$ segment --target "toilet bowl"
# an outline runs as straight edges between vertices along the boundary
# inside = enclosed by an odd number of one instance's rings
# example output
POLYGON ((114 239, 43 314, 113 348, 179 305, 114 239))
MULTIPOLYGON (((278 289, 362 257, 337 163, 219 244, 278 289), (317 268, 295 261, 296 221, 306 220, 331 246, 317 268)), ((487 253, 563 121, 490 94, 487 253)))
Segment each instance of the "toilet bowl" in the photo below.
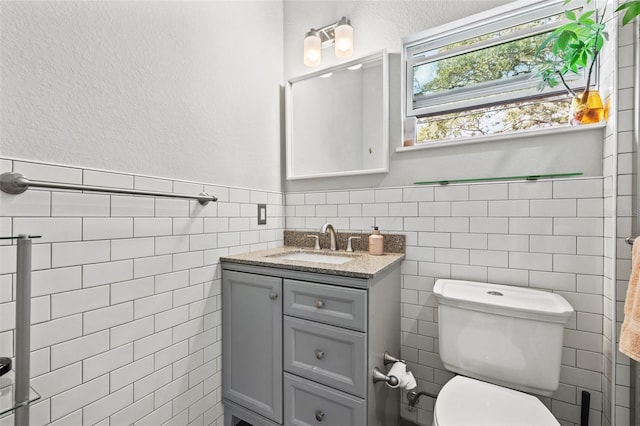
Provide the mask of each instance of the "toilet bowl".
POLYGON ((541 401, 532 395, 462 376, 456 376, 444 385, 437 398, 434 409, 433 426, 559 426, 559 423, 541 401))
POLYGON ((559 426, 559 422, 535 395, 551 396, 559 385, 560 365, 564 327, 574 310, 565 299, 554 293, 519 287, 466 281, 440 279, 436 282, 433 292, 438 300, 439 354, 445 368, 458 374, 443 386, 435 402, 433 424, 439 426, 559 426))

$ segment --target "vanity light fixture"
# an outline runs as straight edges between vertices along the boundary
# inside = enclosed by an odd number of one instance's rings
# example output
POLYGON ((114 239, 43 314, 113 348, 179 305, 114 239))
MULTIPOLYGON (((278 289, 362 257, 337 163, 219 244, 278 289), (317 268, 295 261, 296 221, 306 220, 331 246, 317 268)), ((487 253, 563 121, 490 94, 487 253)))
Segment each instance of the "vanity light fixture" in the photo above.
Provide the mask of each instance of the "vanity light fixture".
POLYGON ((340 21, 336 25, 334 33, 335 39, 335 55, 339 58, 347 58, 353 55, 353 28, 350 24, 350 21, 343 16, 340 21))
POLYGON ((314 67, 319 65, 321 61, 321 50, 331 46, 335 46, 335 56, 339 58, 349 58, 353 53, 353 29, 349 21, 346 17, 342 17, 339 21, 325 26, 319 29, 312 28, 305 34, 304 45, 304 65, 308 67, 314 67))
POLYGON ((310 31, 306 33, 304 41, 304 65, 308 67, 314 67, 319 65, 321 61, 321 40, 320 33, 312 28, 310 31))

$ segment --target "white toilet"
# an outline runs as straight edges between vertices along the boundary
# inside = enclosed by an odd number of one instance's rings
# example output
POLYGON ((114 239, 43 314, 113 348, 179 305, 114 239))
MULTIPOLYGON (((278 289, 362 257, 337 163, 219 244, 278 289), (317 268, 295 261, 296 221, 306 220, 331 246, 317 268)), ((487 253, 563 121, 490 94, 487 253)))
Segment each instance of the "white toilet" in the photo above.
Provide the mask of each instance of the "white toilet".
POLYGON ((564 326, 573 312, 571 305, 562 297, 553 293, 517 287, 466 281, 440 279, 436 283, 433 290, 438 302, 439 345, 440 357, 446 369, 459 374, 444 385, 435 401, 433 426, 560 426, 558 422, 538 398, 523 392, 549 396, 558 388, 564 326))

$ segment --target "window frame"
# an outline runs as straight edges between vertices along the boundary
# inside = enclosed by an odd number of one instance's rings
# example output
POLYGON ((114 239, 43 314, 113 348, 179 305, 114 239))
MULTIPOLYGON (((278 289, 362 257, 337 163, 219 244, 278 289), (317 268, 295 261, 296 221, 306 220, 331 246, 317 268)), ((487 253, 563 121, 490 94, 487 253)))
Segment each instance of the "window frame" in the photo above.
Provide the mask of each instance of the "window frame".
MULTIPOLYGON (((456 89, 452 92, 437 93, 420 105, 414 107, 413 84, 413 66, 427 63, 461 54, 480 50, 492 46, 519 39, 524 35, 528 37, 555 29, 568 21, 564 19, 539 27, 524 30, 496 39, 482 41, 470 46, 463 46, 431 56, 417 56, 420 52, 424 54, 438 48, 550 16, 563 15, 566 8, 563 0, 520 0, 515 2, 437 27, 403 38, 403 55, 402 59, 403 113, 404 117, 422 117, 469 110, 486 106, 496 105, 534 98, 549 97, 565 92, 564 87, 560 85, 554 88, 547 87, 542 91, 537 88, 541 79, 524 76, 517 81, 511 79, 501 84, 495 81, 485 83, 469 88, 456 89), (520 90, 516 95, 515 90, 520 90)), ((586 85, 586 78, 568 72, 566 77, 571 88, 580 90, 586 85)), ((575 0, 571 3, 572 8, 591 8, 584 0, 575 0)), ((597 69, 593 81, 597 86, 597 69)))

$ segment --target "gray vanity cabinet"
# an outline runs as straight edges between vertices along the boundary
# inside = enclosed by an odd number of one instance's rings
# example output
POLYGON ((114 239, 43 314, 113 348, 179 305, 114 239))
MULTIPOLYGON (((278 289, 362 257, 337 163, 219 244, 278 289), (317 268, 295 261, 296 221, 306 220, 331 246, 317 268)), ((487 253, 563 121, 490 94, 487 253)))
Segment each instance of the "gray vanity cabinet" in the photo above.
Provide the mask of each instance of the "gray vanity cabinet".
POLYGON ((399 262, 368 279, 251 265, 222 261, 223 323, 223 346, 222 361, 225 426, 247 425, 260 426, 390 426, 397 424, 400 390, 389 389, 384 383, 372 383, 372 371, 375 366, 385 371, 383 356, 385 351, 399 357, 400 326, 400 279, 399 262))
POLYGON ((282 304, 281 302, 282 278, 231 271, 225 271, 222 283, 223 309, 222 313, 223 349, 222 365, 223 385, 223 393, 226 399, 281 424, 282 418, 282 304))

